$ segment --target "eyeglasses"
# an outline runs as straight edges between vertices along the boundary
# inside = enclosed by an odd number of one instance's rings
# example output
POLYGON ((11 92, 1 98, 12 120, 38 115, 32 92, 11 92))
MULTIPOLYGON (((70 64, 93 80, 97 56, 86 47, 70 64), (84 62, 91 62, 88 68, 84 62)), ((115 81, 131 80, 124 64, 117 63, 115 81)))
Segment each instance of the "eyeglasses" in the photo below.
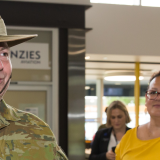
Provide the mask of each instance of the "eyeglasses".
POLYGON ((160 93, 160 92, 154 91, 146 91, 146 96, 147 94, 148 99, 153 100, 155 100, 158 96, 160 93))

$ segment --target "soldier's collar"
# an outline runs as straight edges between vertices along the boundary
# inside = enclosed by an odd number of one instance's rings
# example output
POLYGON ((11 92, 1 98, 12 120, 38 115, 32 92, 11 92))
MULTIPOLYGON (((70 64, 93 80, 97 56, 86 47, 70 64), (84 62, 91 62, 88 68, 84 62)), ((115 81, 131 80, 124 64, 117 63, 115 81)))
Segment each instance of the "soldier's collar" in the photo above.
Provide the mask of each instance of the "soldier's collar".
POLYGON ((17 114, 17 110, 14 108, 5 103, 6 102, 2 99, 0 102, 0 121, 1 119, 2 121, 1 116, 6 120, 15 121, 19 121, 20 119, 17 114))

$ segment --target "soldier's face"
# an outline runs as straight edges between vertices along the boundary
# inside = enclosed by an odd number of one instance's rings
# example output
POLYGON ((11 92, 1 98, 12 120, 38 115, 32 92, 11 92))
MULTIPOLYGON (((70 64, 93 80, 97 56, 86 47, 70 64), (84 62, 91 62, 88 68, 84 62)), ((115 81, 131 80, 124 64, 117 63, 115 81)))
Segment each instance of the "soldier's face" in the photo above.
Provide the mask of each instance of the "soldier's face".
POLYGON ((8 87, 10 82, 10 78, 12 71, 12 67, 10 57, 10 51, 8 46, 7 43, 3 42, 0 42, 0 98, 1 100, 6 91, 8 87))

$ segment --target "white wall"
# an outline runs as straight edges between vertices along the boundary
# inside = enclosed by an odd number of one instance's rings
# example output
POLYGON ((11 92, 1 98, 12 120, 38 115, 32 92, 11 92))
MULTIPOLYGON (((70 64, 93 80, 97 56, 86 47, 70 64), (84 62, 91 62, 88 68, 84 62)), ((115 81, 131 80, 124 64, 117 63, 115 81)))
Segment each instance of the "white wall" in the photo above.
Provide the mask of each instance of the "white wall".
POLYGON ((94 4, 91 8, 86 11, 86 27, 94 29, 91 31, 87 32, 86 37, 86 47, 87 53, 111 54, 134 55, 160 55, 160 7, 153 7, 131 6, 122 5, 100 4, 94 4))
POLYGON ((69 4, 84 5, 90 5, 90 0, 8 0, 11 1, 20 1, 33 2, 37 2, 52 3, 58 3, 69 4))

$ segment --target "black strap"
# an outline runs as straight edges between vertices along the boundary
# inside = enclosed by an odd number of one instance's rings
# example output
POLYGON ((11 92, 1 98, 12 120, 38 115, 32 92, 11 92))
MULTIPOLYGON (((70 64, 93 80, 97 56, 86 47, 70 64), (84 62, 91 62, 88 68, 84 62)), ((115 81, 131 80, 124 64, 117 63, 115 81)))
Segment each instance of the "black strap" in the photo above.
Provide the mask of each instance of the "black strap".
POLYGON ((9 81, 12 77, 12 72, 8 80, 5 85, 0 92, 0 94, 3 92, 9 82, 9 81))

